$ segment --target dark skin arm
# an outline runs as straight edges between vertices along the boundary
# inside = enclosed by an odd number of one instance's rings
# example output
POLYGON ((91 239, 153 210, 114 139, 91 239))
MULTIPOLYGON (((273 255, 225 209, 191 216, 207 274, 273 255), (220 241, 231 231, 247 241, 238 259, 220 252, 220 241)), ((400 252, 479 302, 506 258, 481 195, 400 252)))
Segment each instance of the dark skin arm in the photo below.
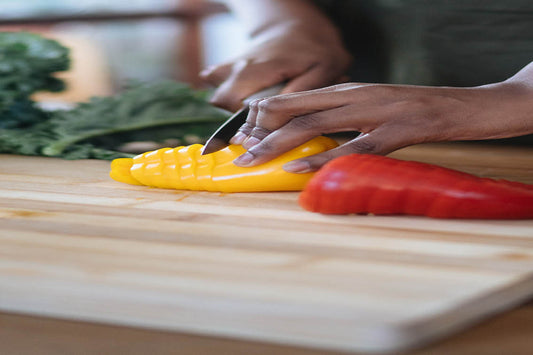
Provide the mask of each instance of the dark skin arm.
POLYGON ((263 88, 282 82, 288 82, 281 95, 253 102, 247 122, 231 142, 242 145, 249 150, 234 163, 240 166, 253 166, 267 161, 320 134, 347 131, 363 132, 358 137, 331 151, 289 163, 285 167, 286 171, 297 172, 315 171, 332 158, 354 152, 361 153, 386 154, 402 147, 418 143, 460 140, 478 140, 510 137, 533 133, 533 63, 527 66, 514 76, 503 82, 468 88, 407 86, 351 83, 327 87, 316 90, 299 92, 329 85, 339 82, 350 62, 350 57, 343 47, 336 27, 306 0, 227 0, 228 4, 246 24, 252 40, 252 48, 238 58, 225 64, 207 69, 202 75, 207 81, 218 87, 211 102, 234 111, 241 107, 243 99, 263 88))
POLYGON ((344 48, 339 34, 335 26, 316 8, 310 2, 303 0, 229 0, 225 2, 244 24, 250 38, 251 47, 243 54, 225 63, 205 69, 201 74, 204 80, 217 88, 211 100, 212 104, 234 111, 240 108, 244 99, 262 89, 281 83, 287 83, 281 93, 288 93, 322 87, 340 82, 351 60, 350 56, 344 48))
POLYGON ((286 163, 284 170, 301 173, 316 170, 332 158, 353 153, 386 154, 403 147, 419 143, 461 140, 477 140, 512 137, 533 133, 533 62, 512 77, 502 82, 470 88, 407 86, 397 85, 348 83, 315 90, 275 96, 270 98, 253 101, 247 122, 232 140, 233 143, 242 144, 248 151, 233 162, 239 166, 254 166, 267 161, 321 134, 346 131, 362 132, 359 136, 337 148, 327 152, 286 163))

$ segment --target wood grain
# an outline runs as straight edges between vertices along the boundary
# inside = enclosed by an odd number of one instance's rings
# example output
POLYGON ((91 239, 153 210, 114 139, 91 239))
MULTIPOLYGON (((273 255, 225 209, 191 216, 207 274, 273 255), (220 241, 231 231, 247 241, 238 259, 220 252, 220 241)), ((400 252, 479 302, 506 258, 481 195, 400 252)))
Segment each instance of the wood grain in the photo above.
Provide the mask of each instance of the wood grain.
MULTIPOLYGON (((302 211, 296 203, 297 193, 261 193, 227 194, 153 189, 116 183, 107 178, 109 163, 100 161, 72 161, 35 157, 0 156, 0 310, 4 311, 253 340, 325 349, 357 351, 394 351, 418 346, 458 330, 525 300, 533 294, 533 221, 437 220, 419 217, 325 216, 302 211)), ((435 163, 481 175, 533 183, 533 161, 531 149, 453 145, 423 145, 395 152, 396 157, 435 163)))

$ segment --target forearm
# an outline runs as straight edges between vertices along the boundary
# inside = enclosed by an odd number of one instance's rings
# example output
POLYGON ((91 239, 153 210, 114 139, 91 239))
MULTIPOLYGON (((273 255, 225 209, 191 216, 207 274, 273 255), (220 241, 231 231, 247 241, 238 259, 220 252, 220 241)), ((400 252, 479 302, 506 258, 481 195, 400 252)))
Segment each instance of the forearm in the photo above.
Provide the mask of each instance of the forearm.
MULTIPOLYGON (((504 92, 511 96, 511 99, 507 100, 508 104, 504 107, 508 107, 507 112, 507 119, 510 124, 514 123, 516 132, 514 135, 527 134, 533 134, 533 62, 531 62, 514 75, 500 84, 503 88, 504 92)), ((505 103, 501 102, 503 106, 505 103)))
POLYGON ((298 145, 320 134, 349 131, 357 131, 362 133, 341 147, 326 153, 304 159, 284 168, 291 172, 306 172, 315 170, 334 157, 355 153, 387 154, 397 149, 413 144, 444 141, 501 139, 533 134, 533 61, 510 78, 501 82, 475 87, 462 88, 350 83, 317 90, 299 92, 285 96, 276 96, 251 103, 247 123, 241 131, 246 137, 242 138, 242 145, 248 152, 235 160, 235 164, 241 166, 252 166, 264 163, 280 155, 298 145))

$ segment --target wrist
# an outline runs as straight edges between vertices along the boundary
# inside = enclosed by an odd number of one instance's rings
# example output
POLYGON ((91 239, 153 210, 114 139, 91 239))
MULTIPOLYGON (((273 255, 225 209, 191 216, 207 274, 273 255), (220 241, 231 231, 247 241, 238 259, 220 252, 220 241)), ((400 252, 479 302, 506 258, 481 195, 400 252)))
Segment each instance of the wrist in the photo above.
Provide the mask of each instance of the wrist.
POLYGON ((531 62, 514 75, 508 79, 501 83, 504 85, 512 85, 516 86, 521 87, 525 90, 533 90, 533 62, 531 62))

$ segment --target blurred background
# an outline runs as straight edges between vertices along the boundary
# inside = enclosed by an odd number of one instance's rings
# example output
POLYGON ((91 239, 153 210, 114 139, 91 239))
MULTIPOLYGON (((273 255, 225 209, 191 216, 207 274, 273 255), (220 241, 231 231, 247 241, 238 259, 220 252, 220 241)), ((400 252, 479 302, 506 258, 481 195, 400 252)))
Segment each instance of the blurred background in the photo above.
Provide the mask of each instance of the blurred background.
POLYGON ((0 31, 26 30, 43 34, 48 37, 56 39, 66 46, 71 48, 73 61, 71 71, 60 75, 66 80, 69 87, 68 92, 61 94, 44 94, 47 98, 57 96, 68 101, 83 101, 94 95, 104 95, 114 93, 130 79, 149 81, 169 78, 188 83, 195 87, 203 87, 197 73, 207 65, 221 62, 234 56, 245 46, 246 38, 238 23, 222 4, 206 0, 41 0, 2 0, 2 11, 0 15, 0 31))

